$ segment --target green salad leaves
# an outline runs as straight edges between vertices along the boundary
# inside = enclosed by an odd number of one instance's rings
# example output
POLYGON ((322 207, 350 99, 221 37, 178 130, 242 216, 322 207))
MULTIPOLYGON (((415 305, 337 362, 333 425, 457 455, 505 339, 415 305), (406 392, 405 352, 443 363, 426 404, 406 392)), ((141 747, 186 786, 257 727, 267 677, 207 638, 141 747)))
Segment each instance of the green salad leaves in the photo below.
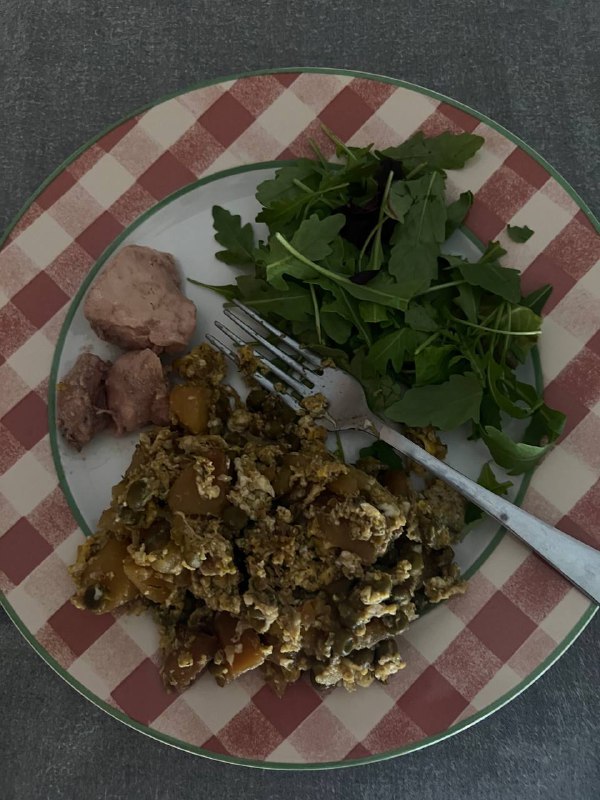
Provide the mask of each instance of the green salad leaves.
MULTIPOLYGON (((211 287, 228 299, 239 298, 323 356, 329 356, 361 381, 373 411, 398 423, 449 430, 468 423, 471 437, 483 440, 497 464, 516 476, 532 469, 561 432, 565 416, 547 407, 535 387, 518 380, 515 369, 526 361, 540 333, 542 308, 552 289, 548 285, 527 296, 522 295, 519 272, 500 262, 506 251, 495 241, 474 261, 447 253, 446 241, 462 224, 474 199, 468 191, 449 203, 446 196, 446 170, 462 168, 484 143, 479 135, 445 133, 428 139, 420 131, 396 148, 348 147, 327 130, 336 147, 337 163, 328 162, 314 142, 315 159, 302 158, 277 170, 275 177, 260 184, 255 194, 262 207, 257 219, 268 227, 267 241, 257 241, 252 226, 221 207, 213 207, 215 237, 221 248, 216 258, 243 271, 232 285, 211 287), (502 428, 508 418, 529 421, 522 443, 513 441, 502 428)), ((508 234, 514 241, 527 241, 529 228, 508 228, 508 234)), ((493 484, 490 467, 481 476, 482 482, 493 484)))

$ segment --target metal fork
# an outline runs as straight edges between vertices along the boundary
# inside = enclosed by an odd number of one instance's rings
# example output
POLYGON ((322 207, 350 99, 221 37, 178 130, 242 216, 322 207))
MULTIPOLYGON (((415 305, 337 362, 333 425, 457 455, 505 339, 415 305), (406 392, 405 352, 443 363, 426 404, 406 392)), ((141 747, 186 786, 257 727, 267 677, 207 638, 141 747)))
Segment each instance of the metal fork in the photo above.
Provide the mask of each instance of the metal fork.
MULTIPOLYGON (((430 454, 372 413, 368 407, 362 387, 356 379, 340 370, 322 365, 321 359, 259 316, 255 311, 234 300, 232 305, 224 309, 224 313, 248 338, 243 338, 218 321, 215 326, 238 347, 250 345, 263 371, 255 372, 254 379, 267 390, 279 394, 285 402, 295 410, 301 410, 301 400, 320 392, 329 402, 322 419, 327 428, 334 431, 355 429, 366 432, 386 442, 398 451, 424 467, 432 474, 454 488, 524 542, 596 603, 600 603, 600 552, 547 524, 501 497, 486 489, 430 454), (269 339, 253 326, 250 320, 272 335, 269 339), (270 353, 274 359, 259 351, 257 346, 270 353)), ((236 364, 236 353, 225 343, 210 334, 206 338, 236 364)))

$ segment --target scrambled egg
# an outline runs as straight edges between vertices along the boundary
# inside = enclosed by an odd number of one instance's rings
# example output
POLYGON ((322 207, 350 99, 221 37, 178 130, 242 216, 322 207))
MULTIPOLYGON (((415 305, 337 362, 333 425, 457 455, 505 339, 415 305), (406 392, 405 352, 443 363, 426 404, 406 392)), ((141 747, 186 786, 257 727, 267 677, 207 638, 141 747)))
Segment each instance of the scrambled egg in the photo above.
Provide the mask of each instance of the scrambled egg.
MULTIPOLYGON (((465 505, 456 493, 438 481, 430 481, 424 490, 416 493, 406 475, 370 459, 363 469, 340 462, 325 447, 326 432, 313 419, 323 407, 322 397, 307 403, 302 414, 295 414, 278 399, 254 387, 244 404, 233 390, 222 383, 226 370, 220 353, 203 344, 174 364, 175 374, 185 382, 171 392, 171 425, 142 433, 126 475, 113 489, 111 506, 102 514, 96 533, 81 546, 71 572, 77 588, 73 603, 101 614, 122 606, 136 612, 150 608, 161 628, 165 685, 182 690, 207 667, 221 686, 249 670, 259 668, 278 693, 308 670, 315 685, 354 688, 385 680, 404 667, 397 638, 428 603, 437 603, 465 590, 451 547, 462 531, 465 505)), ((441 446, 432 431, 410 433, 430 451, 441 454, 441 446)))

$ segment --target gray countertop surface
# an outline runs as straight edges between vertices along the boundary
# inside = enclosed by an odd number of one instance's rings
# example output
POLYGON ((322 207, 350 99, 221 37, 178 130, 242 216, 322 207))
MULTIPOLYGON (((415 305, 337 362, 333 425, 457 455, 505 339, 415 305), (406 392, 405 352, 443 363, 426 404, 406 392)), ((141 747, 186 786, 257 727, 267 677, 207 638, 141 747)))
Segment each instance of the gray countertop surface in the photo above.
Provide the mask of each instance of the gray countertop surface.
MULTIPOLYGON (((600 29, 597 0, 419 0, 297 0, 171 0, 2 0, 0 7, 0 230, 5 227, 37 185, 69 154, 105 126, 150 100, 211 77, 268 67, 313 65, 359 69, 398 77, 445 93, 487 114, 523 138, 554 165, 598 214, 600 210, 600 29)), ((158 798, 162 800, 204 797, 369 798, 384 797, 525 799, 597 798, 600 779, 599 747, 600 619, 597 615, 568 652, 534 686, 489 719, 433 747, 389 762, 343 770, 308 773, 273 773, 210 762, 155 742, 115 721, 81 697, 38 658, 2 612, 0 622, 0 798, 158 798)))

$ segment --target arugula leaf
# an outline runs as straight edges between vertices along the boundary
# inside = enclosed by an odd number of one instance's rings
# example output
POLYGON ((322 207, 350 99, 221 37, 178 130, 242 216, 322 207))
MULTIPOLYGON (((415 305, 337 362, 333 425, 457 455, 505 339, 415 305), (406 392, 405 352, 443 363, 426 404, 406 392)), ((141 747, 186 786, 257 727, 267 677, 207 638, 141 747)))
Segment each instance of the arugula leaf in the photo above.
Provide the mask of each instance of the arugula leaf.
POLYGON ((366 284, 362 285, 349 281, 343 283, 345 290, 354 297, 359 300, 371 302, 398 310, 406 310, 409 298, 404 287, 389 275, 382 272, 366 284))
POLYGON ((415 386, 419 387, 431 384, 440 384, 449 379, 450 369, 450 361, 452 356, 456 351, 454 345, 445 345, 437 346, 431 345, 418 352, 415 353, 415 367, 416 373, 415 386))
POLYGON ((511 307, 510 316, 506 311, 502 316, 499 325, 512 332, 526 333, 531 330, 535 334, 539 333, 542 323, 542 318, 531 309, 520 305, 511 307))
MULTIPOLYGON (((250 271, 236 279, 237 285, 213 287, 227 299, 240 298, 266 316, 279 318, 284 329, 355 375, 363 384, 370 407, 408 424, 451 428, 471 420, 474 438, 482 438, 499 458, 521 472, 535 464, 561 432, 565 416, 545 405, 534 387, 517 380, 513 366, 525 361, 540 332, 542 309, 551 289, 545 286, 522 298, 519 273, 500 264, 506 250, 496 241, 490 242, 477 262, 440 252, 444 242, 463 222, 474 200, 471 192, 463 192, 453 203, 445 203, 445 170, 460 168, 476 153, 484 140, 475 135, 446 133, 430 138, 419 132, 398 147, 377 152, 371 147, 350 147, 325 128, 342 163, 329 163, 314 142, 315 159, 301 159, 278 169, 274 177, 261 183, 256 193, 262 209, 257 218, 269 226, 269 241, 255 243, 252 227, 223 209, 214 209, 215 237, 223 248, 218 259, 250 271), (509 444, 502 431, 503 414, 531 418, 522 442, 509 444)), ((532 233, 527 227, 509 226, 508 237, 524 242, 532 233)), ((493 473, 482 472, 482 480, 492 483, 493 473)))
POLYGON ((511 226, 510 223, 507 227, 507 234, 511 240, 517 243, 524 243, 529 240, 534 233, 534 231, 527 226, 511 226))
POLYGON ((232 284, 224 285, 215 285, 207 284, 191 278, 186 279, 190 283, 213 291, 225 298, 229 302, 234 299, 239 299, 240 294, 237 286, 232 284))
POLYGON ((435 317, 435 310, 430 306, 426 308, 424 305, 412 301, 408 309, 405 313, 405 323, 414 330, 425 332, 433 332, 439 329, 439 324, 435 317))
POLYGON ((533 414, 529 424, 524 434, 523 439, 524 443, 535 445, 544 445, 552 443, 558 439, 562 433, 566 420, 566 416, 560 411, 553 409, 543 403, 533 414))
POLYGON ((482 264, 478 263, 461 262, 456 264, 461 275, 470 285, 482 288, 512 303, 517 303, 520 298, 520 274, 517 270, 503 267, 493 263, 482 264))
POLYGON ((507 253, 506 249, 502 247, 498 241, 490 241, 478 262, 481 264, 491 262, 495 262, 507 253))
MULTIPOLYGON (((489 391, 484 389, 480 410, 480 427, 491 426, 500 429, 502 423, 500 409, 489 391)), ((481 431, 478 426, 476 434, 473 438, 481 438, 481 431)))
POLYGON ((472 372, 464 375, 452 375, 447 382, 438 385, 417 387, 407 390, 402 399, 385 409, 386 416, 395 421, 402 422, 410 426, 422 426, 432 425, 443 430, 448 430, 459 426, 469 420, 478 421, 482 396, 481 383, 472 372))
POLYGON ((483 466, 478 479, 478 483, 485 488, 499 495, 506 495, 508 491, 514 484, 510 481, 499 482, 488 462, 483 466))
POLYGON ((526 443, 513 441, 507 434, 492 426, 484 426, 482 433, 482 437, 496 463, 505 469, 511 475, 525 474, 535 468, 550 448, 550 444, 543 446, 536 446, 526 443))
POLYGON ((421 164, 425 164, 428 169, 442 170, 451 169, 460 169, 480 148, 485 141, 482 137, 469 133, 455 134, 446 132, 434 137, 426 138, 420 130, 398 147, 391 147, 381 151, 381 155, 389 159, 401 161, 405 170, 414 170, 421 164))
POLYGON ((310 293, 306 288, 296 283, 292 284, 286 284, 286 290, 275 289, 264 280, 244 275, 237 278, 238 295, 246 305, 252 308, 262 315, 274 314, 289 321, 303 321, 312 315, 313 308, 310 293))
POLYGON ((537 402, 537 393, 534 388, 526 384, 517 382, 512 371, 508 371, 495 361, 493 357, 489 357, 487 372, 489 390, 499 408, 514 418, 523 419, 533 414, 532 404, 537 402), (514 400, 527 403, 526 407, 518 405, 514 400))
POLYGON ((429 242, 431 241, 442 242, 446 239, 445 230, 447 212, 445 202, 445 178, 438 172, 434 172, 419 179, 404 182, 415 202, 407 212, 405 226, 401 229, 402 233, 419 241, 429 242))
POLYGON ((344 205, 348 199, 348 184, 341 179, 334 170, 323 171, 320 166, 308 161, 312 167, 303 168, 302 163, 297 170, 294 165, 283 167, 277 174, 275 180, 265 182, 258 187, 257 196, 269 198, 269 205, 264 205, 256 220, 267 224, 271 233, 280 232, 292 237, 297 227, 309 214, 318 212, 322 216, 329 213, 332 208, 344 205))
POLYGON ((413 203, 413 197, 409 191, 405 181, 396 181, 391 185, 388 197, 388 207, 387 214, 402 224, 406 215, 413 203))
MULTIPOLYGON (((513 485, 512 481, 499 482, 489 464, 485 463, 481 470, 476 483, 498 495, 504 496, 513 485)), ((483 512, 479 507, 472 503, 468 503, 465 512, 465 524, 469 524, 478 520, 484 516, 483 512)))
POLYGON ((463 312, 467 320, 474 324, 477 322, 479 310, 479 297, 470 284, 459 284, 457 287, 458 297, 454 298, 454 302, 463 312))
POLYGON ((333 340, 336 344, 345 344, 348 340, 352 331, 352 324, 347 320, 336 314, 326 313, 322 313, 320 319, 322 327, 328 337, 333 340))
POLYGON ((299 260, 282 242, 277 233, 269 242, 269 250, 265 258, 267 281, 276 287, 285 290, 287 285, 282 277, 286 274, 301 279, 309 278, 314 275, 314 266, 307 265, 306 261, 318 261, 329 255, 332 251, 331 243, 338 235, 345 222, 345 217, 341 214, 336 214, 321 220, 316 214, 301 223, 291 241, 292 248, 298 251, 305 259, 299 260))
POLYGON ((539 335, 542 321, 541 317, 529 308, 522 306, 514 306, 506 310, 499 323, 504 329, 520 335, 511 337, 510 350, 510 354, 520 363, 525 363, 526 360, 539 335))
POLYGON ((360 348, 355 353, 349 365, 348 371, 360 381, 365 391, 369 407, 377 413, 382 413, 385 408, 400 398, 404 388, 393 376, 388 373, 383 374, 374 368, 366 348, 360 348))
POLYGON ((240 216, 232 214, 222 207, 215 205, 212 209, 214 233, 216 241, 225 248, 215 254, 217 259, 227 264, 237 266, 253 266, 256 259, 256 250, 254 232, 251 224, 247 223, 242 226, 240 216))
MULTIPOLYGON (((283 278, 284 273, 305 281, 316 280, 315 272, 342 286, 348 294, 359 300, 369 301, 400 310, 405 310, 408 304, 404 289, 389 275, 382 272, 366 284, 355 283, 344 275, 337 274, 309 259, 284 238, 280 233, 276 233, 270 243, 270 247, 266 257, 266 270, 267 280, 278 288, 284 288, 286 284, 283 278)), ((317 243, 313 242, 313 246, 317 248, 317 243)))
POLYGON ((326 303, 321 309, 323 313, 337 314, 352 324, 358 331, 363 340, 367 345, 371 345, 371 335, 360 314, 360 307, 357 308, 357 302, 354 298, 349 296, 343 288, 332 282, 325 285, 332 294, 334 299, 326 303))
POLYGON ((321 264, 328 269, 339 274, 350 276, 354 275, 358 259, 358 249, 340 235, 330 242, 331 253, 320 260, 321 264))
POLYGON ((546 284, 538 289, 533 291, 521 299, 521 305, 527 307, 538 315, 541 315, 543 309, 553 290, 553 288, 550 284, 546 284))
POLYGON ((301 223, 292 239, 293 246, 297 249, 307 258, 314 261, 320 261, 329 255, 332 251, 332 243, 345 223, 345 217, 341 214, 335 214, 320 220, 317 215, 312 215, 306 220, 301 223))
POLYGON ((400 455, 392 447, 382 440, 377 440, 367 447, 363 448, 358 452, 361 459, 365 459, 370 457, 375 459, 386 466, 390 469, 399 470, 405 470, 405 465, 400 455))
POLYGON ((422 242, 402 236, 394 245, 391 252, 388 267, 389 273, 396 278, 399 289, 402 295, 407 301, 416 295, 428 289, 438 273, 438 261, 439 247, 436 242, 422 242))
POLYGON ((379 371, 384 373, 390 360, 396 372, 401 372, 406 355, 412 355, 417 346, 426 338, 421 334, 408 328, 402 328, 379 338, 369 351, 369 357, 372 367, 379 371))
POLYGON ((389 321, 389 314, 386 308, 376 303, 363 301, 358 303, 358 309, 361 319, 365 322, 373 324, 389 321))
POLYGON ((292 164, 284 166, 278 169, 274 178, 263 181, 258 186, 256 192, 256 198, 262 206, 269 207, 276 203, 287 201, 302 194, 302 189, 295 183, 299 181, 305 184, 310 183, 312 189, 316 189, 321 179, 321 171, 317 163, 309 159, 299 159, 292 164))
POLYGON ((455 201, 447 206, 446 213, 445 238, 447 239, 460 227, 467 215, 473 203, 474 197, 471 191, 467 191, 460 194, 459 198, 455 201))

